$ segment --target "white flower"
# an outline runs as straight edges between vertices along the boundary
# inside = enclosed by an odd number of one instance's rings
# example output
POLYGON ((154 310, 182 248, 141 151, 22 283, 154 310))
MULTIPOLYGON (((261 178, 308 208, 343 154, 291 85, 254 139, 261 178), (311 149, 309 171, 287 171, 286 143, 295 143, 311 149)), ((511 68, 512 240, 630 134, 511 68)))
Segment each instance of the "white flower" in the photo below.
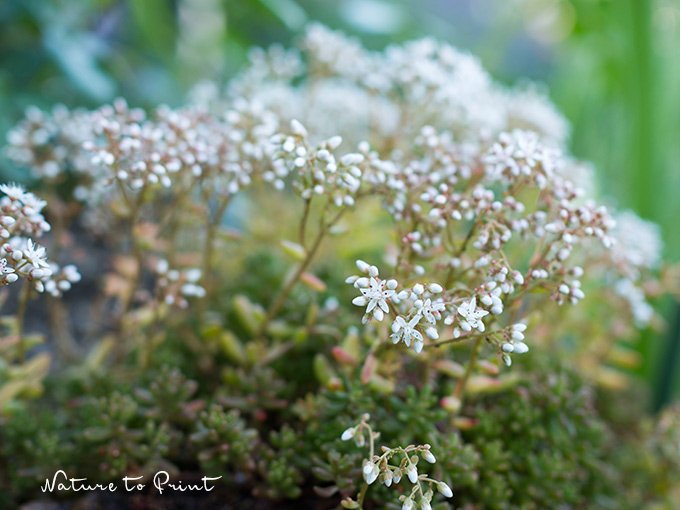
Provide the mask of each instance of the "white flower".
POLYGON ((10 199, 15 200, 23 200, 25 194, 25 190, 22 186, 15 183, 11 183, 5 184, 0 185, 0 190, 7 195, 10 199))
POLYGON ((39 213, 47 204, 47 202, 38 198, 33 193, 25 192, 21 200, 25 207, 24 211, 25 211, 27 215, 33 215, 39 213))
POLYGON ((402 510, 414 510, 414 504, 413 500, 409 497, 410 498, 406 498, 403 503, 402 510))
POLYGON ((441 312, 445 310, 445 304, 441 301, 436 301, 433 303, 428 297, 424 302, 416 301, 415 305, 418 309, 418 313, 422 315, 430 324, 436 324, 437 320, 441 319, 441 312))
POLYGON ((46 260, 47 256, 45 248, 39 245, 33 243, 32 239, 28 239, 25 247, 23 251, 24 256, 35 268, 46 267, 50 267, 46 260))
POLYGON ((374 317, 379 321, 383 321, 384 313, 389 313, 389 308, 386 300, 394 295, 397 282, 394 280, 384 281, 372 275, 369 281, 368 288, 359 288, 362 295, 355 298, 352 303, 357 306, 366 306, 366 314, 364 318, 365 324, 371 318, 367 315, 373 312, 374 317))
POLYGON ((397 316, 394 323, 392 325, 392 330, 393 332, 391 336, 393 343, 395 344, 402 340, 409 347, 411 343, 411 339, 413 339, 415 345, 416 342, 423 343, 423 337, 421 333, 415 329, 420 319, 420 315, 415 315, 407 324, 406 320, 401 316, 397 316))
POLYGON ((475 296, 470 301, 466 301, 461 305, 456 308, 461 318, 460 323, 462 329, 469 331, 472 329, 477 329, 481 332, 485 331, 484 323, 479 319, 489 314, 489 312, 481 309, 477 309, 475 296))

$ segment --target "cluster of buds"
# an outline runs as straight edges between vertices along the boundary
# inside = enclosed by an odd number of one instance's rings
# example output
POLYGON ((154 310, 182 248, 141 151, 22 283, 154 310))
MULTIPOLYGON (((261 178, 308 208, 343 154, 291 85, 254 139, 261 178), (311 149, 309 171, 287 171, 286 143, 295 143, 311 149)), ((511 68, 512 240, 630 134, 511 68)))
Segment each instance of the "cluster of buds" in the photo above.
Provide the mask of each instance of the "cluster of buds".
POLYGON ((24 235, 36 237, 40 237, 51 228, 41 212, 47 204, 32 193, 26 191, 22 186, 15 184, 1 184, 0 189, 5 195, 0 201, 0 237, 6 239, 18 235, 24 235))
POLYGON ((50 263, 50 276, 43 278, 44 287, 45 291, 54 297, 60 297, 65 292, 71 289, 73 283, 79 282, 82 278, 76 266, 71 264, 61 267, 54 263, 50 263))
POLYGON ((51 295, 58 297, 64 292, 70 289, 71 284, 80 280, 80 275, 75 267, 71 265, 65 267, 61 270, 48 260, 46 249, 35 242, 32 238, 39 238, 51 228, 41 212, 47 203, 26 190, 18 184, 1 184, 0 189, 5 195, 0 200, 0 236, 6 240, 0 247, 0 285, 7 285, 15 282, 21 277, 27 279, 38 292, 48 291, 51 295))
POLYGON ((275 148, 270 179, 279 179, 290 173, 296 175, 294 187, 306 201, 315 195, 328 196, 331 203, 338 207, 355 205, 355 197, 361 186, 364 172, 359 165, 365 161, 365 156, 360 153, 348 153, 337 159, 333 152, 342 142, 341 136, 335 136, 315 146, 309 146, 307 129, 295 118, 290 122, 291 135, 277 134, 272 139, 275 148))
POLYGON ((168 261, 164 259, 159 259, 154 266, 154 271, 157 277, 156 286, 156 292, 160 300, 170 306, 176 306, 180 308, 187 308, 189 304, 186 298, 203 298, 206 294, 205 288, 197 284, 201 278, 201 270, 197 268, 190 268, 181 270, 170 268, 168 261))
MULTIPOLYGON (((413 486, 409 494, 400 496, 403 510, 414 510, 418 508, 424 510, 431 510, 431 503, 434 494, 433 488, 448 498, 454 496, 451 488, 444 482, 433 479, 418 470, 418 464, 421 459, 430 464, 436 464, 436 457, 432 454, 430 445, 410 445, 404 448, 400 447, 390 448, 383 446, 381 455, 374 455, 374 441, 379 437, 379 433, 373 431, 368 422, 370 418, 369 414, 364 414, 359 424, 345 430, 340 438, 344 441, 354 440, 358 447, 364 446, 366 442, 365 435, 369 436, 370 448, 370 455, 368 459, 364 459, 362 470, 364 480, 367 485, 373 484, 376 480, 388 487, 399 484, 403 478, 407 478, 413 486)), ((347 499, 342 502, 344 508, 359 508, 357 502, 347 499)))
POLYGON ((40 179, 55 180, 65 172, 70 171, 84 173, 88 167, 88 160, 80 149, 83 142, 92 138, 91 124, 88 120, 89 112, 82 110, 70 110, 62 105, 57 105, 48 113, 36 107, 30 107, 25 111, 25 119, 7 133, 7 156, 20 165, 31 169, 33 176, 40 179))

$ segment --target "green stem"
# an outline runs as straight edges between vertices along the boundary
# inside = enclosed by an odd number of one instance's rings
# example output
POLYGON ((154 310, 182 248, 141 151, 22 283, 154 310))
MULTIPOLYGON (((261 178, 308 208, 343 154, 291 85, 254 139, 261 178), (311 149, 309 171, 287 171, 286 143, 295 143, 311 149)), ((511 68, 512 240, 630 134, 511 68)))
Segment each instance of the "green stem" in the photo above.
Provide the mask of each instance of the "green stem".
POLYGON ((25 361, 25 350, 24 327, 25 315, 30 294, 30 281, 24 281, 19 296, 17 316, 17 330, 18 342, 17 347, 19 362, 24 363, 25 361))
POLYGON ((476 363, 483 338, 488 335, 479 335, 476 340, 471 353, 469 360, 462 378, 458 382, 455 387, 453 396, 457 398, 462 402, 462 400, 465 388, 476 363))
POLYGON ((302 220, 300 226, 299 239, 300 245, 306 248, 306 228, 308 221, 310 211, 311 207, 311 199, 306 199, 304 207, 302 220))
POLYGON ((451 338, 430 343, 425 345, 425 347, 430 348, 434 347, 437 348, 447 344, 455 343, 460 342, 471 339, 480 339, 486 337, 492 336, 501 331, 494 331, 492 332, 477 333, 460 336, 456 338, 451 338))
POLYGON ((330 223, 323 225, 323 217, 322 224, 315 240, 311 247, 307 252, 305 258, 293 276, 286 285, 269 309, 256 337, 261 339, 266 332, 270 323, 278 313, 293 289, 302 275, 310 265, 321 244, 322 241, 329 230, 340 218, 345 210, 343 207, 330 223))
MULTIPOLYGON (((368 431, 369 439, 369 461, 372 461, 374 454, 374 442, 373 433, 372 429, 369 424, 366 423, 365 425, 368 431)), ((358 496, 357 501, 361 509, 363 510, 363 505, 365 497, 368 487, 368 483, 364 481, 362 488, 358 496)))
POLYGON ((206 233, 203 251, 202 275, 203 281, 203 285, 206 291, 206 296, 202 301, 206 303, 211 293, 213 287, 211 283, 212 279, 210 275, 214 260, 215 238, 221 224, 222 219, 227 208, 230 202, 231 196, 226 196, 219 205, 214 217, 211 217, 209 213, 207 215, 206 229, 206 233))

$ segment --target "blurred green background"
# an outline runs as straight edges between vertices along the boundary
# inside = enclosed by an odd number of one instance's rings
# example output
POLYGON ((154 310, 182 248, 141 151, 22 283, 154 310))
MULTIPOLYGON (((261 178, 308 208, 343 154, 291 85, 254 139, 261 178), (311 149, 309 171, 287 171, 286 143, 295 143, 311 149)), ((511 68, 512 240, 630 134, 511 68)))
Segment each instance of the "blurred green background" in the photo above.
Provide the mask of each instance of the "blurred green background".
MULTIPOLYGON (((191 85, 203 79, 227 80, 244 63, 248 46, 278 43, 290 45, 310 19, 360 37, 367 47, 378 49, 390 43, 431 35, 475 53, 496 78, 509 84, 525 78, 546 83, 554 101, 573 125, 572 150, 576 156, 593 162, 598 169, 599 187, 619 208, 631 210, 662 225, 668 259, 680 260, 680 230, 675 223, 680 211, 680 99, 680 0, 149 0, 24 0, 0 2, 0 137, 17 121, 30 103, 47 109, 58 101, 70 106, 94 107, 121 94, 133 105, 150 107, 162 102, 178 106, 191 85)), ((680 393, 680 379, 673 368, 680 365, 678 304, 672 298, 660 305, 670 328, 662 337, 646 331, 638 347, 646 360, 640 372, 654 388, 656 405, 680 393)), ((21 172, 2 159, 0 180, 24 180, 21 172)))

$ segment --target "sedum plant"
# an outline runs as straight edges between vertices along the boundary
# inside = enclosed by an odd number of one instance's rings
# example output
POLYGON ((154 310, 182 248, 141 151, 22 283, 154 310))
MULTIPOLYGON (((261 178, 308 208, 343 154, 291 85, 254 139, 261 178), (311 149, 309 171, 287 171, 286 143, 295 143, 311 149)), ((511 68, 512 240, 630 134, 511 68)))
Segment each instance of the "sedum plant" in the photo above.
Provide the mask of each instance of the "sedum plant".
MULTIPOLYGON (((69 231, 82 228, 106 246, 108 272, 103 276, 98 310, 106 315, 94 343, 57 373, 44 403, 65 423, 48 437, 62 441, 63 462, 77 471, 92 465, 92 446, 104 457, 102 478, 164 466, 175 474, 194 466, 267 498, 300 498, 312 483, 317 496, 337 498, 345 508, 580 508, 597 500, 603 509, 630 500, 642 506, 650 499, 641 491, 625 494, 626 478, 637 469, 613 454, 614 432, 599 416, 588 387, 598 384, 622 392, 636 358, 626 342, 635 339, 637 330, 658 322, 650 300, 677 288, 677 272, 661 262, 662 244, 657 227, 627 211, 619 212, 598 194, 591 167, 567 155, 568 125, 538 87, 507 88, 495 83, 474 57, 427 38, 371 53, 354 40, 313 23, 294 49, 253 49, 248 67, 222 89, 213 83, 198 84, 182 107, 160 106, 148 113, 121 100, 94 110, 32 110, 8 135, 7 153, 51 199, 45 216, 55 219, 54 245, 61 253, 69 231), (377 437, 394 446, 376 452, 377 437), (598 476, 597 469, 612 462, 612 472, 598 476), (76 411, 59 404, 76 398, 76 411), (453 502, 435 503, 435 491, 453 502), (82 421, 74 413, 102 415, 82 421)), ((41 211, 47 204, 13 183, 1 187, 4 284, 25 278, 32 288, 58 296, 81 278, 73 266, 53 268, 33 239, 49 229, 41 211)), ((0 459, 22 452, 28 465, 45 458, 42 443, 28 443, 15 420, 34 409, 15 392, 17 410, 2 413, 0 459)), ((633 452, 646 442, 622 436, 633 452)), ((5 365, 14 361, 0 345, 5 365)), ((57 348, 66 335, 53 335, 57 348)), ((24 307, 15 322, 21 328, 24 307)))

